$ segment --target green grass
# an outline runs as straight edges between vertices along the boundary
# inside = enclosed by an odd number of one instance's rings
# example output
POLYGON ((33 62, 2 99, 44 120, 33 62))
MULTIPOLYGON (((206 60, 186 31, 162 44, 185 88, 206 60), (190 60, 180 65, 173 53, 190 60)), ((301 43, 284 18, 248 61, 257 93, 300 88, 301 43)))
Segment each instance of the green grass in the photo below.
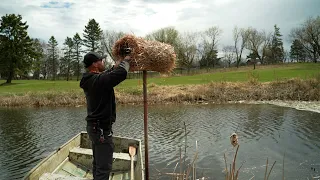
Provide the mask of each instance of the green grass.
MULTIPOLYGON (((236 68, 221 70, 217 70, 211 73, 207 73, 187 76, 180 76, 162 77, 148 78, 148 84, 167 85, 192 84, 204 84, 212 82, 219 82, 223 81, 236 82, 242 82, 254 79, 263 82, 281 80, 298 77, 304 79, 319 76, 320 72, 320 63, 301 63, 297 64, 292 64, 272 66, 257 66, 256 71, 251 67, 244 67, 237 69, 236 68)), ((26 80, 13 80, 11 85, 0 86, 0 95, 15 94, 23 94, 27 92, 61 91, 81 91, 79 85, 79 81, 62 81, 26 80)), ((121 90, 133 90, 142 87, 142 79, 128 79, 116 87, 121 90)), ((0 80, 0 85, 6 81, 4 80, 0 80)))
MULTIPOLYGON (((34 80, 14 80, 13 79, 12 84, 8 85, 0 86, 0 95, 13 94, 18 94, 16 95, 23 94, 29 92, 36 92, 53 91, 58 92, 69 91, 73 91, 77 89, 81 89, 79 87, 79 82, 75 81, 54 81, 34 80)), ((0 80, 0 84, 6 81, 3 81, 5 80, 1 81, 0 80)))

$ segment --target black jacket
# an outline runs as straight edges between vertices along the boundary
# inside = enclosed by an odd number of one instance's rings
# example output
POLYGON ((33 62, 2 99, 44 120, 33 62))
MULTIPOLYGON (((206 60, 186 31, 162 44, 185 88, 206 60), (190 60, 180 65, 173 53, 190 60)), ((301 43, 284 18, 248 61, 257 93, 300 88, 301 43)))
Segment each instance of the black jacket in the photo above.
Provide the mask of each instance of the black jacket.
POLYGON ((87 115, 86 120, 88 125, 96 122, 99 120, 101 128, 106 129, 111 129, 113 124, 116 119, 116 105, 114 91, 114 87, 126 79, 127 71, 122 62, 117 68, 98 74, 96 73, 84 73, 82 78, 80 82, 80 86, 84 91, 86 97, 87 109, 87 115))

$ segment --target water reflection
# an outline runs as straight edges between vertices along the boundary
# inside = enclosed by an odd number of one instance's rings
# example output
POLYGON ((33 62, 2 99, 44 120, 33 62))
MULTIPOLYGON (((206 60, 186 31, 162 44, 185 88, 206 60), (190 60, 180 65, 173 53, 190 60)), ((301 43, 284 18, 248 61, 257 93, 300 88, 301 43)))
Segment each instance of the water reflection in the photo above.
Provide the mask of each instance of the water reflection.
MULTIPOLYGON (((158 172, 173 172, 175 168, 179 171, 180 148, 183 158, 184 169, 192 161, 196 150, 196 141, 198 146, 199 155, 197 161, 197 174, 215 179, 223 179, 223 170, 225 166, 223 156, 225 152, 230 164, 234 151, 230 144, 229 137, 231 133, 237 131, 240 139, 240 147, 237 164, 237 168, 243 161, 246 161, 240 173, 240 179, 250 179, 254 173, 256 179, 263 179, 266 161, 269 157, 269 164, 277 161, 270 179, 282 179, 282 160, 285 152, 285 175, 287 179, 305 179, 311 175, 319 175, 320 165, 320 123, 319 114, 315 113, 267 105, 187 105, 183 106, 168 105, 164 106, 149 106, 148 118, 150 171, 154 178, 158 172)), ((84 117, 86 112, 84 107, 79 108, 0 109, 0 179, 19 179, 42 159, 76 134, 85 129, 84 117)), ((119 106, 118 111, 118 118, 114 127, 115 135, 138 138, 143 140, 143 106, 119 106)))

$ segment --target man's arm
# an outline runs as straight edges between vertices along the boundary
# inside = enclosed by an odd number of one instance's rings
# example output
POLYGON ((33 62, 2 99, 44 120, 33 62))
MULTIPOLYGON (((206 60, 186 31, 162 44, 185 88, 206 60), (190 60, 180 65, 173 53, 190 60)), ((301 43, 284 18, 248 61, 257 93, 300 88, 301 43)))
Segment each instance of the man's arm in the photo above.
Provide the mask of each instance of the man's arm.
POLYGON ((101 74, 99 80, 104 87, 114 87, 118 85, 120 83, 126 79, 128 71, 129 71, 130 65, 128 61, 128 59, 126 59, 122 61, 121 62, 118 66, 114 67, 114 69, 113 70, 109 72, 107 71, 101 74))
POLYGON ((114 66, 113 66, 109 69, 104 71, 104 74, 106 72, 107 73, 112 72, 110 71, 114 70, 114 66))

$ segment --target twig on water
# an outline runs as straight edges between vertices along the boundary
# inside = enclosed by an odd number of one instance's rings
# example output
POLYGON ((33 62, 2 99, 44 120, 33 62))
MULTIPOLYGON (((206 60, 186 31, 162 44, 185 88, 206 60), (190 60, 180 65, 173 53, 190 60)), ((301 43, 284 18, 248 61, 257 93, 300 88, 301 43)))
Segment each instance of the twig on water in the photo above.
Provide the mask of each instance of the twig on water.
MULTIPOLYGON (((197 179, 196 178, 196 162, 195 164, 196 158, 193 164, 193 180, 197 179)), ((196 140, 196 152, 198 152, 198 144, 196 140)))
POLYGON ((185 149, 184 162, 184 168, 186 167, 185 164, 186 166, 185 162, 186 156, 187 149, 186 151, 187 147, 187 133, 186 124, 184 121, 185 138, 185 149))
POLYGON ((229 174, 228 170, 226 156, 224 152, 225 165, 226 167, 225 166, 226 174, 226 180, 230 179, 229 178, 229 176, 228 178, 229 174))
POLYGON ((182 174, 182 150, 180 146, 180 170, 179 174, 182 174))
POLYGON ((232 174, 232 179, 234 179, 235 166, 237 155, 239 148, 239 144, 237 147, 233 161, 232 174))
MULTIPOLYGON (((176 167, 178 166, 179 162, 177 162, 173 172, 174 175, 175 173, 176 167)), ((171 178, 174 179, 174 176, 171 178)))
POLYGON ((246 161, 244 161, 239 168, 236 173, 236 178, 235 179, 237 180, 238 179, 239 171, 245 162, 246 161))
POLYGON ((191 164, 192 165, 189 165, 186 175, 186 177, 187 179, 189 175, 192 167, 194 166, 195 160, 196 160, 198 156, 198 152, 196 152, 193 160, 191 164))
POLYGON ((284 151, 283 164, 283 173, 282 180, 284 180, 284 176, 285 178, 284 173, 284 165, 285 157, 285 153, 284 151))
POLYGON ((272 166, 267 177, 267 180, 268 180, 270 175, 273 168, 276 163, 276 161, 275 161, 272 166))
POLYGON ((264 180, 266 180, 267 176, 268 166, 268 157, 266 163, 266 168, 265 173, 264 180))
POLYGON ((226 170, 226 175, 225 179, 228 180, 236 180, 238 177, 240 168, 243 166, 244 162, 242 163, 240 167, 237 171, 237 173, 236 171, 236 167, 235 165, 238 152, 239 148, 239 145, 237 145, 237 147, 233 160, 232 164, 230 164, 230 168, 228 173, 228 171, 227 162, 225 152, 224 155, 226 170), (235 171, 236 172, 236 176, 235 173, 235 171))
POLYGON ((251 180, 256 176, 251 172, 253 174, 253 178, 252 176, 249 180, 251 180))

